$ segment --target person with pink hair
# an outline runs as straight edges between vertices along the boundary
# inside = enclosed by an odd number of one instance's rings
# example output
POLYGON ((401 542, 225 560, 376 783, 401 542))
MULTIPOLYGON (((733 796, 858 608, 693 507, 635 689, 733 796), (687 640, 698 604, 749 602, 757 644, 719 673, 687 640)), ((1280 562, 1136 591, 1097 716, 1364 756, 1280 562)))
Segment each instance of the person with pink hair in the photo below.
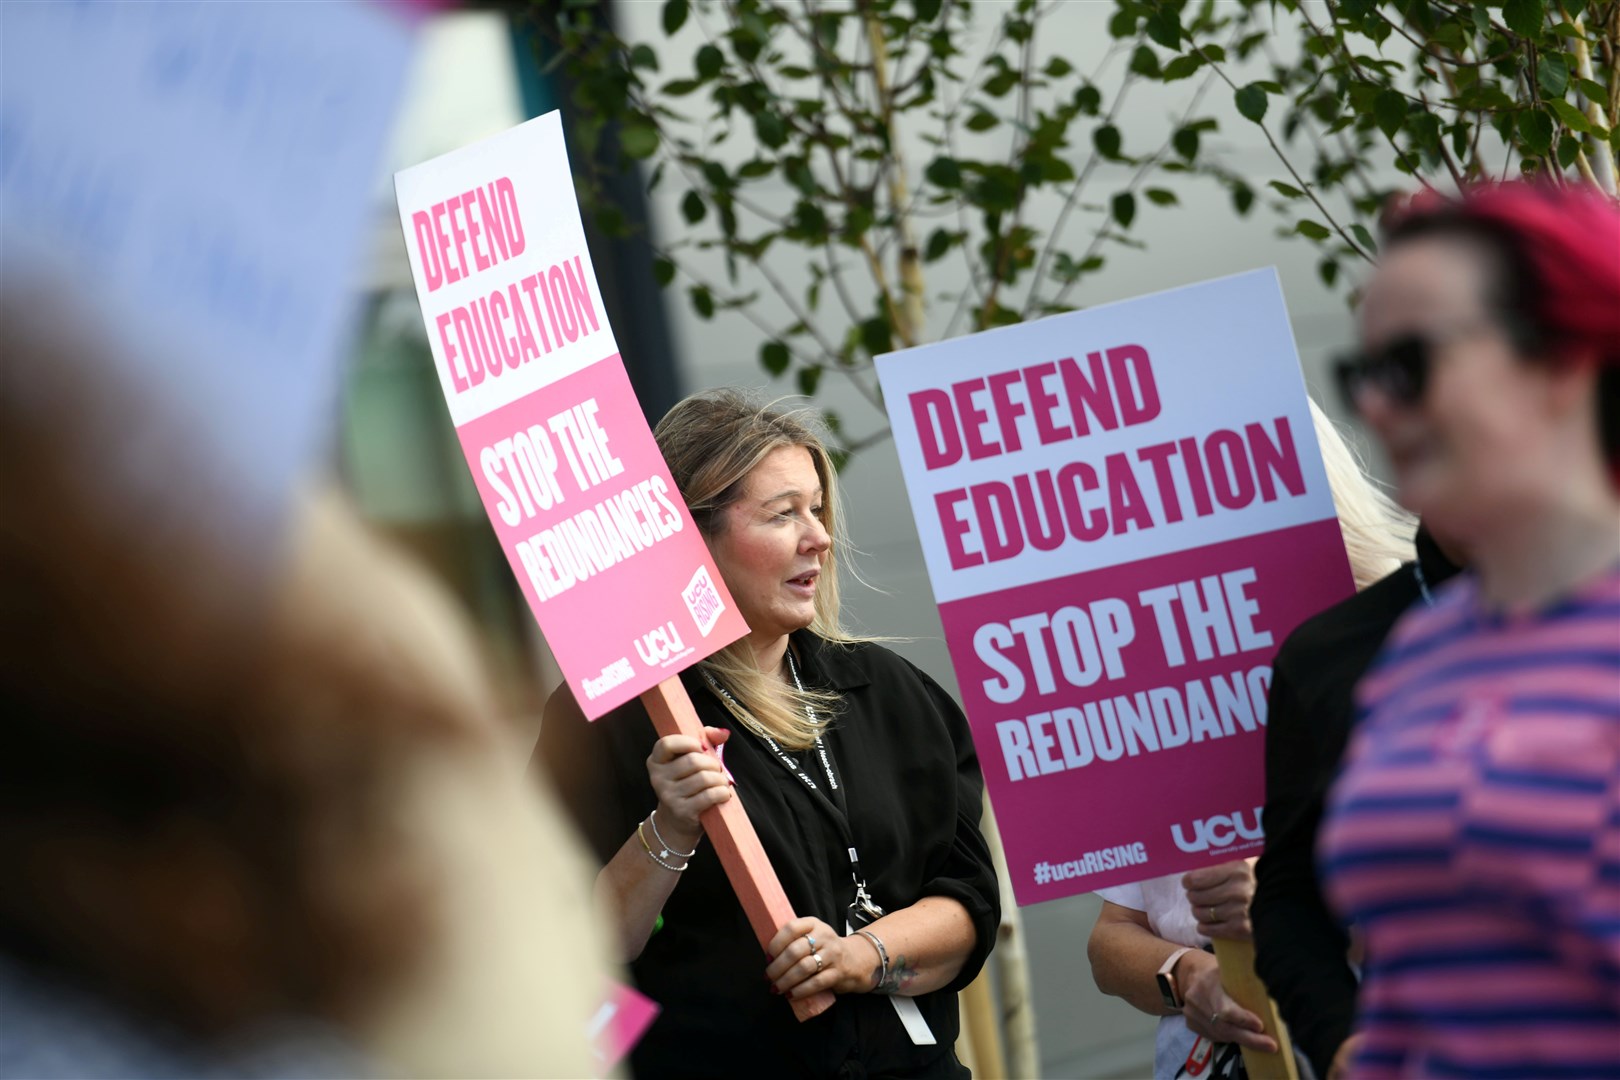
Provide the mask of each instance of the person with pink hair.
POLYGON ((1470 568, 1401 620, 1358 692, 1358 717, 1345 768, 1332 792, 1318 851, 1329 899, 1362 937, 1366 956, 1356 1030, 1334 1062, 1356 1076, 1620 1076, 1620 332, 1620 207, 1592 190, 1515 183, 1474 188, 1455 200, 1420 197, 1394 222, 1360 310, 1363 355, 1340 364, 1341 386, 1390 456, 1400 502, 1468 552, 1470 568))

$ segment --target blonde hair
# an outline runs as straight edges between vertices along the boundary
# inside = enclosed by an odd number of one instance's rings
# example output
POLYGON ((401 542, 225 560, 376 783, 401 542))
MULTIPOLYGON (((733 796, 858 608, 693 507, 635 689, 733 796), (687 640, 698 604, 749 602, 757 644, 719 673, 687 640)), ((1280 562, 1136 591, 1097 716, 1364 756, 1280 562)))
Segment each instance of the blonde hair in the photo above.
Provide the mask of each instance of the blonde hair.
MULTIPOLYGON (((726 527, 726 510, 743 496, 748 476, 773 452, 784 447, 803 447, 809 452, 823 490, 823 524, 832 542, 822 560, 814 601, 815 616, 809 628, 822 639, 840 644, 861 640, 847 633, 840 622, 838 558, 847 545, 834 466, 810 410, 782 410, 738 389, 724 388, 694 394, 671 408, 653 432, 674 480, 702 533, 710 540, 726 527)), ((760 671, 746 639, 725 647, 700 663, 700 668, 730 695, 752 721, 787 748, 808 748, 827 724, 840 701, 837 695, 826 691, 792 688, 760 671)))
POLYGON ((1413 540, 1417 519, 1400 507, 1374 483, 1331 419, 1311 400, 1311 412, 1343 538, 1358 592, 1415 558, 1413 540))

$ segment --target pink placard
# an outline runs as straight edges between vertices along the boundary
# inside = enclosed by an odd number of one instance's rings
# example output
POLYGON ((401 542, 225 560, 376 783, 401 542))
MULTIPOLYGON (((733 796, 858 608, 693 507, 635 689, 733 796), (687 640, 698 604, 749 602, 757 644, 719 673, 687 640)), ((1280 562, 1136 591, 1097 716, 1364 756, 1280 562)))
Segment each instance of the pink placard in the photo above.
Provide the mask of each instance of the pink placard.
POLYGON ((1352 589, 1337 522, 1332 519, 940 605, 940 611, 998 821, 1019 823, 1001 830, 1016 896, 1022 905, 1259 853, 1264 786, 1263 749, 1272 656, 1289 629, 1352 589))
POLYGON ((1020 904, 1034 903, 1255 854, 1262 842, 1264 736, 1274 650, 1299 622, 1350 593, 1353 584, 1275 274, 1261 271, 880 357, 878 368, 924 556, 1020 904))
POLYGON ((561 667, 587 715, 594 719, 747 632, 647 427, 618 354, 458 427, 457 433, 497 537, 561 667))
POLYGON ((633 988, 619 983, 613 983, 607 999, 593 1016, 588 1033, 598 1065, 603 1076, 614 1069, 631 1051, 661 1010, 657 1004, 633 988))
POLYGON ((554 112, 395 175, 395 187, 406 248, 440 387, 486 511, 532 611, 585 715, 593 720, 748 632, 657 450, 618 353, 579 216, 559 114, 554 112))

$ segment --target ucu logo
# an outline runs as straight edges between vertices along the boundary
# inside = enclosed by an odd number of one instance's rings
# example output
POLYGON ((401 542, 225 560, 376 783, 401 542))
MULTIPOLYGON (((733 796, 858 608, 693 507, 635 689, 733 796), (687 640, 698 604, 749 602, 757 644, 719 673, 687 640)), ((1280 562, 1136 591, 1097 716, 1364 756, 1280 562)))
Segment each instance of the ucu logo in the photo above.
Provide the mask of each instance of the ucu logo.
POLYGON ((635 647, 643 662, 650 666, 666 664, 671 658, 683 655, 688 651, 672 621, 645 634, 635 642, 635 647))
POLYGON ((1261 809, 1257 807, 1252 812, 1252 825, 1245 824, 1245 814, 1240 811, 1231 815, 1222 814, 1194 822, 1191 827, 1194 836, 1189 840, 1183 833, 1183 827, 1179 822, 1171 827, 1175 843, 1182 852, 1193 853, 1230 846, 1240 839, 1257 842, 1263 839, 1263 831, 1261 825, 1261 809))

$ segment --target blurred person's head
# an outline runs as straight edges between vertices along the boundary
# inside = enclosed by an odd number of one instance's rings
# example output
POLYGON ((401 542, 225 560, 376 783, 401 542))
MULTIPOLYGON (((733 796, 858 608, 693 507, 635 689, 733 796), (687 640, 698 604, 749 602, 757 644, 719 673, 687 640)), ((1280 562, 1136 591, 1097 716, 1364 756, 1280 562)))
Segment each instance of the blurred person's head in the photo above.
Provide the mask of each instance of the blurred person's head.
POLYGON ((573 845, 552 834, 520 776, 519 755, 504 744, 469 629, 440 590, 333 498, 304 501, 282 567, 242 563, 210 532, 206 504, 184 519, 145 520, 96 469, 96 456, 133 441, 158 464, 185 460, 126 387, 115 386, 87 343, 39 336, 27 313, 7 308, 12 362, 41 372, 37 386, 0 393, 0 732, 0 863, 9 870, 0 898, 0 957, 48 984, 83 988, 198 1051, 239 1040, 265 1024, 304 1019, 337 1027, 405 1071, 575 1071, 589 1067, 581 1034, 600 987, 584 870, 573 845), (569 959, 585 978, 559 984, 549 960, 569 959), (534 1023, 534 1007, 552 1010, 552 1027, 534 1023))
POLYGON ((1390 225, 1380 264, 1363 297, 1360 321, 1366 355, 1357 366, 1343 369, 1355 406, 1389 452, 1400 502, 1464 546, 1499 523, 1534 515, 1572 485, 1620 475, 1620 206, 1589 190, 1514 183, 1475 188, 1456 200, 1418 198, 1390 225))

